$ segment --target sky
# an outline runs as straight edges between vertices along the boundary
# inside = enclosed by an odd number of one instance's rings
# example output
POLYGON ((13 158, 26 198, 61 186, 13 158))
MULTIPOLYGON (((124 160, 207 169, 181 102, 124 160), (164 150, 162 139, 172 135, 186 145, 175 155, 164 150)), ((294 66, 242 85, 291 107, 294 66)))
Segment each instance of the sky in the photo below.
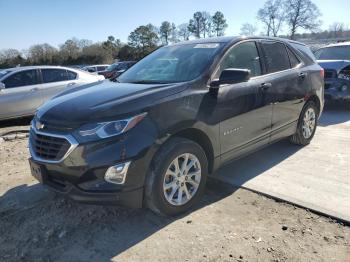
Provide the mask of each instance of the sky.
MULTIPOLYGON (((212 15, 216 11, 222 11, 227 19, 228 27, 225 35, 238 35, 242 24, 247 22, 262 27, 256 19, 256 13, 263 5, 265 1, 261 0, 247 0, 243 1, 227 0, 139 0, 0 0, 0 25, 1 29, 0 40, 0 49, 9 48, 15 48, 21 50, 26 49, 35 44, 48 43, 56 47, 72 37, 80 39, 88 39, 96 42, 105 41, 110 34, 120 39, 125 43, 130 32, 140 25, 151 23, 158 26, 165 20, 179 24, 187 22, 196 11, 209 11, 212 15)), ((323 16, 320 18, 323 22, 322 29, 326 29, 334 22, 342 22, 350 26, 349 0, 313 0, 318 5, 323 16)))

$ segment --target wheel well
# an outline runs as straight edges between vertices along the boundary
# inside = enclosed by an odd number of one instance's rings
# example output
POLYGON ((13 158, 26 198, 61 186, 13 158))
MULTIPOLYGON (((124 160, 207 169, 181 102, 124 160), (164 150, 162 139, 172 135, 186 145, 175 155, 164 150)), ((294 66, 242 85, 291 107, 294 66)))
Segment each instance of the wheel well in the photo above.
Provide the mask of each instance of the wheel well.
POLYGON ((173 135, 172 137, 180 137, 188 139, 193 141, 200 145, 203 149, 207 157, 208 161, 208 172, 211 173, 213 169, 214 159, 214 154, 212 144, 210 140, 206 134, 202 131, 198 129, 191 128, 189 129, 183 130, 173 135))
POLYGON ((319 112, 320 112, 321 106, 319 98, 315 95, 313 95, 309 97, 307 101, 312 101, 316 104, 318 111, 319 112))

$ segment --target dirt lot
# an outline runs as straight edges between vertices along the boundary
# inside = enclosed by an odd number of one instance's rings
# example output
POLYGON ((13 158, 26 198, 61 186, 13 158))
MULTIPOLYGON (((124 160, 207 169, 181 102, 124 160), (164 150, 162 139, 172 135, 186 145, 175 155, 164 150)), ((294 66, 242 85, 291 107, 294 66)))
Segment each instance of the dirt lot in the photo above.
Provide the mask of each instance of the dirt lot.
POLYGON ((173 219, 159 217, 146 210, 132 210, 116 207, 104 207, 81 205, 46 191, 32 179, 29 173, 27 139, 17 139, 0 143, 0 261, 105 261, 116 260, 145 261, 301 261, 350 261, 350 228, 329 219, 290 205, 278 202, 248 191, 235 188, 214 181, 210 182, 204 198, 195 211, 179 218, 173 219))

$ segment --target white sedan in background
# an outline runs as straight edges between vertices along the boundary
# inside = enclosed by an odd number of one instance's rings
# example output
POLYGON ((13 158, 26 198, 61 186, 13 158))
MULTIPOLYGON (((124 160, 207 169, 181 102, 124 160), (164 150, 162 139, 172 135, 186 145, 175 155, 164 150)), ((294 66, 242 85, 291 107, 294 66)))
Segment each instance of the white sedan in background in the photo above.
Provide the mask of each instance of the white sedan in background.
POLYGON ((29 67, 19 67, 1 70, 0 71, 0 120, 15 118, 34 115, 37 108, 42 104, 60 92, 67 88, 71 88, 78 85, 86 84, 104 80, 104 77, 100 75, 96 75, 80 70, 70 68, 55 66, 31 66, 29 67))

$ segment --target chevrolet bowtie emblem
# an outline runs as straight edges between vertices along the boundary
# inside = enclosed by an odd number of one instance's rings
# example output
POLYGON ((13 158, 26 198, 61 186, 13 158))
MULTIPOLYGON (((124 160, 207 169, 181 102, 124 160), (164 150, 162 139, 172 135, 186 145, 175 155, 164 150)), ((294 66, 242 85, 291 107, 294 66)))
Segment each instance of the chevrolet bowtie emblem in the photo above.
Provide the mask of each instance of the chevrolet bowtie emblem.
POLYGON ((36 129, 39 130, 44 128, 44 124, 38 121, 36 123, 36 129))

